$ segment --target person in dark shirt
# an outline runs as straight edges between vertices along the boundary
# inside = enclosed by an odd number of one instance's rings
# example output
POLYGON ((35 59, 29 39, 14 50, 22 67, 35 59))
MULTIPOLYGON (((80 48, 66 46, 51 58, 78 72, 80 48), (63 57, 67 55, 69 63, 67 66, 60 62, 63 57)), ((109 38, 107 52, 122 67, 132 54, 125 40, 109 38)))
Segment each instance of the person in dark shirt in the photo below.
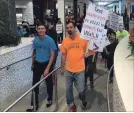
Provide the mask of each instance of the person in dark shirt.
POLYGON ((53 66, 55 67, 56 62, 58 55, 59 48, 58 45, 57 40, 57 36, 56 27, 55 29, 54 23, 52 19, 49 18, 46 20, 47 22, 46 26, 47 24, 47 29, 46 34, 51 37, 54 41, 56 45, 57 49, 55 52, 55 58, 53 62, 53 66))
POLYGON ((76 23, 78 29, 80 33, 81 32, 82 26, 82 21, 81 23, 80 18, 77 18, 76 23))
MULTIPOLYGON (((116 39, 116 33, 114 31, 110 31, 109 35, 110 33, 109 38, 110 44, 105 47, 104 50, 104 54, 105 58, 107 61, 107 69, 108 67, 109 71, 112 66, 114 62, 114 54, 117 44, 118 46, 118 41, 116 39)), ((113 69, 112 72, 110 76, 110 81, 108 82, 112 83, 113 81, 113 69)))

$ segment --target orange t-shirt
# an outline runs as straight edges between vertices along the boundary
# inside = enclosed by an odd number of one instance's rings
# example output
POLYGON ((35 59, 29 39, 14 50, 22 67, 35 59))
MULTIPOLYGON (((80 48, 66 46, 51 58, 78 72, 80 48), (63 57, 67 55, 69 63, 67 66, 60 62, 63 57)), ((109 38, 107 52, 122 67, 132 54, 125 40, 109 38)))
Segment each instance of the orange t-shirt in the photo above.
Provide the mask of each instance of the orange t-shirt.
POLYGON ((85 70, 85 65, 84 58, 87 46, 87 41, 83 39, 80 38, 80 35, 77 34, 74 40, 73 40, 67 36, 63 41, 61 47, 61 51, 62 53, 66 53, 67 54, 66 59, 66 70, 70 71, 71 72, 75 72, 73 73, 78 72, 80 72, 84 70, 85 70))

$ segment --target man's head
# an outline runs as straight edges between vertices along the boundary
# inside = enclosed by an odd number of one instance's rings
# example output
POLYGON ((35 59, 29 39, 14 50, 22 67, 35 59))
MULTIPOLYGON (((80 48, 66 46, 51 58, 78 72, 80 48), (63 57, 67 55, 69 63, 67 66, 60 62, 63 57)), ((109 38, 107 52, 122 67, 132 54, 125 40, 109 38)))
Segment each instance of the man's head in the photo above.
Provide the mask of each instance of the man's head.
POLYGON ((36 25, 42 24, 41 23, 39 19, 38 18, 36 21, 36 25))
POLYGON ((47 26, 49 29, 51 25, 52 27, 54 24, 53 20, 50 18, 49 17, 46 21, 47 23, 46 27, 47 26))
POLYGON ((46 34, 46 29, 44 25, 43 24, 39 24, 41 25, 38 25, 37 30, 38 34, 40 37, 44 37, 46 34))
POLYGON ((119 31, 123 31, 124 26, 122 25, 124 24, 119 24, 119 31))
POLYGON ((67 21, 67 31, 70 37, 73 37, 75 35, 76 31, 75 32, 76 27, 75 23, 73 21, 69 21, 68 23, 67 21))
POLYGON ((111 30, 109 38, 110 43, 111 43, 115 42, 116 38, 116 34, 113 30, 112 32, 111 30))

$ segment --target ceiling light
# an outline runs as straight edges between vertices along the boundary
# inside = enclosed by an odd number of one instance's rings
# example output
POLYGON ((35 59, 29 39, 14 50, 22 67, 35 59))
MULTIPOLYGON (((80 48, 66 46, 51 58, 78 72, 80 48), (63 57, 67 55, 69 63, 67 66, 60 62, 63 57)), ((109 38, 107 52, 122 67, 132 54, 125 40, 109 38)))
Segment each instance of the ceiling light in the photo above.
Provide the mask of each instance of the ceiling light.
POLYGON ((107 5, 109 3, 107 2, 98 2, 98 5, 107 5))

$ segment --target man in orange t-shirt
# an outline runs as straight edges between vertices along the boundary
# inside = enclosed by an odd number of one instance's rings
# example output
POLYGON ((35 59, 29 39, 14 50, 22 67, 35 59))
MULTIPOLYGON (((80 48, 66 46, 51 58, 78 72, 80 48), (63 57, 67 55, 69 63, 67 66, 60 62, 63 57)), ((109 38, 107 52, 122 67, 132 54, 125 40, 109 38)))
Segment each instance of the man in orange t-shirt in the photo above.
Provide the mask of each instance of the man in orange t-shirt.
POLYGON ((67 29, 68 35, 63 41, 61 47, 62 57, 61 64, 62 72, 65 74, 66 78, 66 91, 67 103, 69 107, 69 112, 75 112, 76 110, 76 105, 74 104, 73 89, 73 82, 74 84, 74 81, 77 86, 78 92, 79 92, 79 96, 82 101, 83 108, 84 107, 86 107, 87 103, 85 100, 85 94, 84 90, 85 78, 84 74, 85 72, 85 64, 84 59, 86 51, 87 45, 87 41, 80 38, 80 35, 76 33, 75 28, 75 24, 71 21, 67 23, 67 29), (66 69, 64 67, 65 65, 66 69))

